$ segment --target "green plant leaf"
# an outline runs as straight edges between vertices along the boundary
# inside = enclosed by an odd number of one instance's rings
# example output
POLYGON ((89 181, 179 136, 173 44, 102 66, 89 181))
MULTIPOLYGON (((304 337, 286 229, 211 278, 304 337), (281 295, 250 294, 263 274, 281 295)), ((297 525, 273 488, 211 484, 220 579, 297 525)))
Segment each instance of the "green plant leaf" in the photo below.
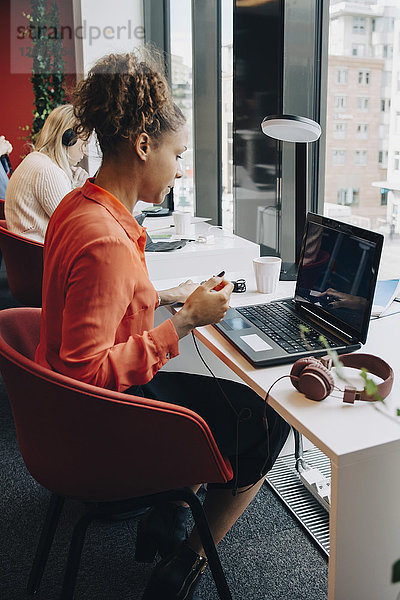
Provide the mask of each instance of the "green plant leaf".
POLYGON ((383 399, 378 392, 377 384, 370 378, 368 376, 368 372, 365 368, 361 368, 361 376, 364 381, 364 390, 366 391, 367 395, 373 397, 375 400, 383 402, 383 399))

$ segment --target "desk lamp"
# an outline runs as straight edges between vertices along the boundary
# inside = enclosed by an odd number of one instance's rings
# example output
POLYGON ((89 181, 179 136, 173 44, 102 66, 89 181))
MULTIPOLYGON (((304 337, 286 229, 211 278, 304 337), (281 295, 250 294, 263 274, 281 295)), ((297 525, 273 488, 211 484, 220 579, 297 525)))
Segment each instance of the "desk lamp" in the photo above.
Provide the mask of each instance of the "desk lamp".
POLYGON ((291 280, 296 279, 301 249, 302 239, 305 224, 307 208, 307 144, 318 140, 321 134, 321 126, 315 121, 302 116, 284 114, 282 115, 276 115, 266 116, 261 123, 261 127, 264 134, 276 140, 283 141, 292 142, 296 144, 295 151, 295 264, 286 269, 282 268, 281 279, 291 280))

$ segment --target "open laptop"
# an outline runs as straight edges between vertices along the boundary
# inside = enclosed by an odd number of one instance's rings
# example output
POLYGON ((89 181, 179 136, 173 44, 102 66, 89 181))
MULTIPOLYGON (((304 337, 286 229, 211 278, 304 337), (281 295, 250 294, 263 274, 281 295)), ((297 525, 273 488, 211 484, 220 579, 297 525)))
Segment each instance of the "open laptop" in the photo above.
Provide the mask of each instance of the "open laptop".
POLYGON ((366 341, 383 241, 383 235, 312 213, 308 213, 306 221, 294 298, 270 302, 266 304, 229 309, 222 321, 214 326, 255 366, 263 366, 293 362, 300 357, 326 355, 326 349, 318 338, 322 334, 330 347, 340 353, 350 352, 359 348, 366 341), (299 324, 308 327, 308 332, 301 335, 299 324))

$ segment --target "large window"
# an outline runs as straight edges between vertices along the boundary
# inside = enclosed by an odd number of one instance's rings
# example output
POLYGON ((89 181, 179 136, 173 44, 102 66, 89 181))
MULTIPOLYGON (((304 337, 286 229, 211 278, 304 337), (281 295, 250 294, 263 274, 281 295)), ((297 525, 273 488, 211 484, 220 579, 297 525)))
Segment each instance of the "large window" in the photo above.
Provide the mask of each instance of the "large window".
POLYGON ((398 277, 400 269, 400 218, 398 212, 400 194, 400 76, 400 6, 391 2, 380 2, 379 16, 376 12, 376 0, 365 0, 360 4, 330 0, 328 65, 326 75, 328 83, 327 94, 325 184, 324 206, 323 211, 328 215, 381 232, 385 237, 384 250, 379 277, 398 277), (346 122, 348 126, 348 135, 342 137, 339 149, 336 142, 342 130, 336 114, 343 109, 340 102, 343 87, 337 77, 338 68, 347 70, 349 85, 346 89, 346 122), (368 86, 368 94, 362 93, 361 86, 368 86), (365 35, 369 30, 380 34, 369 36, 365 35), (346 210, 336 209, 337 205, 347 206, 346 210), (360 9, 366 11, 360 16, 360 9))
POLYGON ((182 179, 176 181, 174 188, 174 208, 195 211, 195 194, 193 160, 193 106, 192 73, 192 30, 191 25, 192 21, 191 4, 188 0, 170 0, 170 48, 171 58, 170 73, 171 83, 174 99, 183 112, 187 120, 188 132, 188 148, 182 156, 182 167, 183 175, 182 179))

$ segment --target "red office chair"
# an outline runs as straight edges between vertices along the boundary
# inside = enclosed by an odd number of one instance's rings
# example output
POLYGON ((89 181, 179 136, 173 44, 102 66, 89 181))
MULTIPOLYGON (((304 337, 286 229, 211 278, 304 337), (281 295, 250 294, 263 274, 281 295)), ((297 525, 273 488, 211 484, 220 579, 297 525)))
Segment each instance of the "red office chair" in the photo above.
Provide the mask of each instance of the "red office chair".
POLYGON ((5 263, 7 274, 8 284, 12 294, 16 300, 27 306, 37 307, 41 307, 42 301, 43 250, 43 244, 11 232, 7 229, 6 220, 0 220, 0 247, 5 263))
POLYGON ((196 494, 187 486, 200 482, 226 482, 232 478, 232 470, 228 460, 222 457, 206 422, 191 410, 171 404, 114 392, 80 382, 42 367, 34 362, 34 353, 39 340, 41 309, 24 307, 0 310, 0 368, 12 407, 21 454, 31 476, 53 493, 28 584, 28 593, 35 593, 39 586, 53 539, 65 497, 80 499, 91 506, 75 526, 69 552, 61 600, 72 599, 86 530, 92 520, 120 512, 121 513, 171 500, 184 500, 190 505, 221 600, 231 600, 231 596, 201 504, 196 494))

